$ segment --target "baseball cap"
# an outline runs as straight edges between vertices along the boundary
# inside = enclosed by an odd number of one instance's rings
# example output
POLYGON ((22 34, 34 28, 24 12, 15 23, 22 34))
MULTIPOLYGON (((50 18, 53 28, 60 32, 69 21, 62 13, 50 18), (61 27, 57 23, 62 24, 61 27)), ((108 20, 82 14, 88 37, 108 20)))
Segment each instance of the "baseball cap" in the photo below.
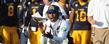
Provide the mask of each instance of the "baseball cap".
POLYGON ((59 7, 55 5, 51 5, 48 9, 47 13, 50 14, 52 13, 53 14, 59 13, 59 7))

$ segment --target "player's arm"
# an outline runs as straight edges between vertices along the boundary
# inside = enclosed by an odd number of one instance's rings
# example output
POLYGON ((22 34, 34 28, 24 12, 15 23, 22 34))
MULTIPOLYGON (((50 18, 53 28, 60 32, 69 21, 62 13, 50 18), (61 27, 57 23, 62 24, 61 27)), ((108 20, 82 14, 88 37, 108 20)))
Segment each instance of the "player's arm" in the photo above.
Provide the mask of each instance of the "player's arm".
POLYGON ((75 10, 74 12, 75 4, 77 1, 74 1, 72 4, 71 11, 69 19, 70 23, 70 31, 72 31, 73 24, 74 20, 74 14, 75 10))
POLYGON ((69 19, 70 19, 70 23, 73 23, 74 11, 73 7, 72 10, 73 11, 71 11, 69 19))
POLYGON ((71 11, 69 19, 70 23, 70 31, 72 31, 71 27, 72 28, 73 27, 74 15, 74 9, 72 7, 72 11, 71 11))
POLYGON ((88 22, 93 25, 96 23, 94 19, 93 20, 93 16, 88 16, 88 22))
POLYGON ((44 33, 47 26, 47 25, 42 23, 41 21, 38 25, 38 27, 42 33, 43 34, 44 33))

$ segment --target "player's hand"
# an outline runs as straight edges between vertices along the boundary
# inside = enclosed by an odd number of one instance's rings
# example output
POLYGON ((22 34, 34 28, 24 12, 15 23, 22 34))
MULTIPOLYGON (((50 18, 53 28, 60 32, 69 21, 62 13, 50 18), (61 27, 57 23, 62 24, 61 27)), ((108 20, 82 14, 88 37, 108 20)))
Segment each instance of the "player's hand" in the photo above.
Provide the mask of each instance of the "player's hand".
POLYGON ((39 28, 43 28, 44 26, 42 22, 39 22, 38 24, 39 28))
POLYGON ((42 33, 44 33, 46 29, 47 25, 44 25, 41 21, 38 25, 38 26, 40 29, 42 33))
POLYGON ((53 35, 52 34, 48 32, 47 34, 43 34, 43 36, 44 36, 51 39, 53 38, 53 35))
POLYGON ((89 22, 93 25, 97 23, 96 22, 95 20, 91 20, 91 22, 89 22))
POLYGON ((88 22, 93 25, 97 23, 96 22, 93 18, 93 16, 88 16, 88 22))

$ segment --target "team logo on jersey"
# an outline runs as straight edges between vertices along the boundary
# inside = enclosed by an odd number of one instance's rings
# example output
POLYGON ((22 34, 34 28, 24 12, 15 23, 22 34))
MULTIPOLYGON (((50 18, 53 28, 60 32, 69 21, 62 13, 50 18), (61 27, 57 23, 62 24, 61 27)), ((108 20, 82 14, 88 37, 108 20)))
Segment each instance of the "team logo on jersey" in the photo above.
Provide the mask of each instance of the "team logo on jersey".
POLYGON ((62 31, 66 31, 66 28, 68 27, 64 26, 62 27, 62 31))

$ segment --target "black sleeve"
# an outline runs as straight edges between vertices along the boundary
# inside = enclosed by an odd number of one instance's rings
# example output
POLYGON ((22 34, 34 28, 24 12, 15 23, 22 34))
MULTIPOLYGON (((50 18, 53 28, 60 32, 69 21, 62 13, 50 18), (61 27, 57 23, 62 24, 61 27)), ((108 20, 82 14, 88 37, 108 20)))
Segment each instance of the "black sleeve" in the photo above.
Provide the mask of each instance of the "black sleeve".
POLYGON ((28 26, 29 22, 30 24, 31 18, 31 11, 29 10, 27 10, 27 16, 25 18, 25 26, 28 26))

